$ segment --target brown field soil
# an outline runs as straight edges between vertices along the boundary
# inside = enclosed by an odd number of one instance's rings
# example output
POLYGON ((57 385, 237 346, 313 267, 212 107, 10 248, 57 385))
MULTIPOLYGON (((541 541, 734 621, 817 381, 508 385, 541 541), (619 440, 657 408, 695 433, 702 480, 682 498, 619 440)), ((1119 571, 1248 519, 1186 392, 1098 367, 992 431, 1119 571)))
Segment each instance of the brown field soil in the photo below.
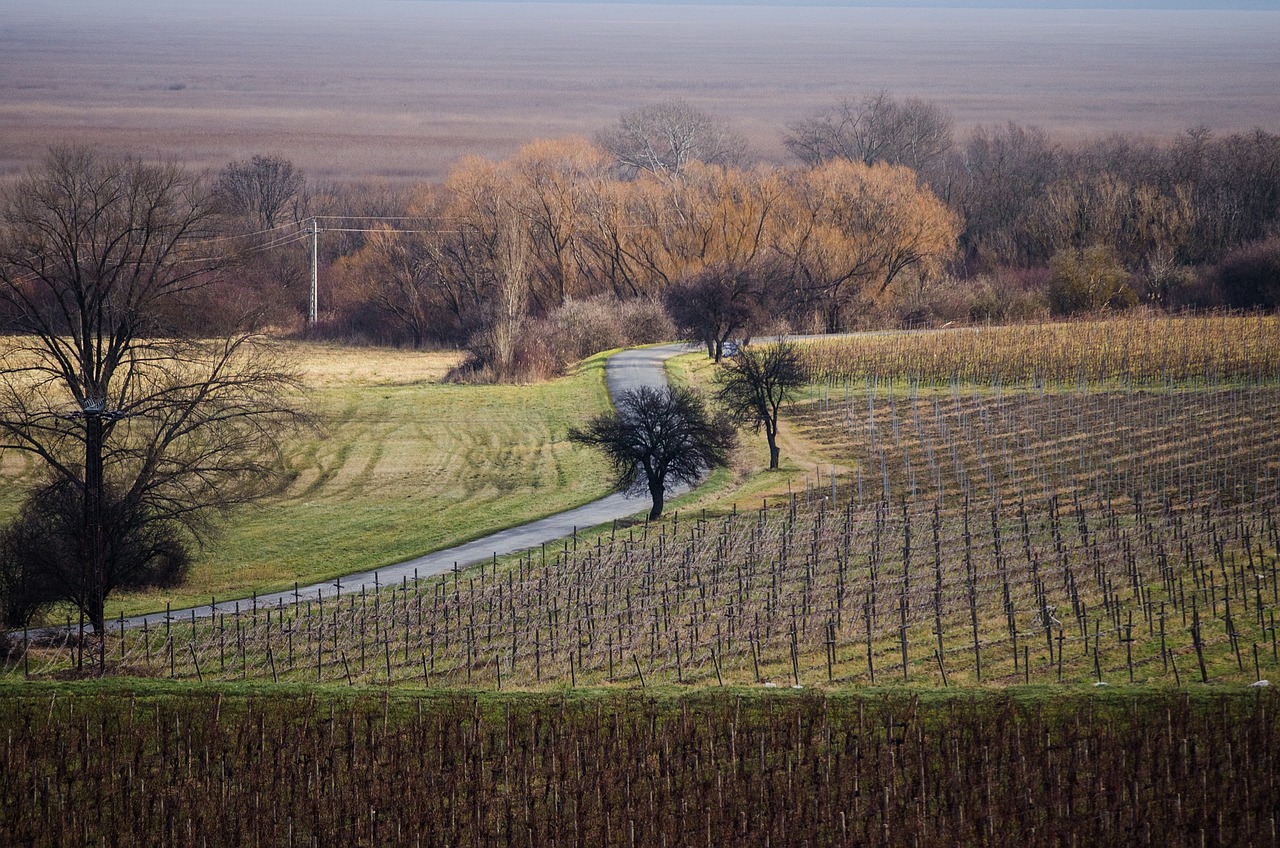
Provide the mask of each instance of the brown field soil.
POLYGON ((314 176, 332 178, 438 179, 465 153, 503 157, 531 138, 593 133, 628 108, 677 96, 733 121, 767 158, 786 159, 779 136, 785 124, 846 97, 881 89, 935 100, 954 112, 959 128, 1014 120, 1068 136, 1129 132, 1164 137, 1200 123, 1217 130, 1280 129, 1280 12, 1043 11, 443 2, 375 0, 367 3, 309 2, 176 4, 145 0, 87 6, 75 0, 9 0, 0 29, 0 175, 18 172, 54 142, 91 143, 119 152, 171 155, 198 167, 216 168, 233 159, 267 151, 291 158, 314 176))

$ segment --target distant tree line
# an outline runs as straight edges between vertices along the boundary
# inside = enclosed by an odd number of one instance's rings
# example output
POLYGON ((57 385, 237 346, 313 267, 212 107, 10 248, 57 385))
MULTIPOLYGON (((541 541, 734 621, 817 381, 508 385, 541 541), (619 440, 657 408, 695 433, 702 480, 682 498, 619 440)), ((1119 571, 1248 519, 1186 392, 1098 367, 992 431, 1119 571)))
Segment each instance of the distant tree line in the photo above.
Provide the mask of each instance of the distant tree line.
POLYGON ((658 103, 625 113, 595 137, 532 141, 504 161, 464 158, 442 184, 325 184, 310 180, 286 159, 266 155, 231 163, 209 182, 239 261, 237 274, 203 290, 191 321, 220 325, 249 309, 285 330, 301 330, 310 287, 310 219, 319 219, 320 322, 306 331, 341 339, 414 346, 459 345, 471 351, 470 379, 507 379, 543 376, 594 350, 680 334, 719 356, 726 341, 768 331, 806 331, 1015 319, 1145 304, 1155 308, 1274 307, 1280 297, 1280 136, 1262 130, 1221 136, 1198 127, 1161 141, 1119 135, 1068 143, 1030 125, 980 126, 960 136, 950 115, 937 103, 876 92, 834 104, 785 127, 783 139, 798 165, 763 164, 729 124, 683 101, 658 103))

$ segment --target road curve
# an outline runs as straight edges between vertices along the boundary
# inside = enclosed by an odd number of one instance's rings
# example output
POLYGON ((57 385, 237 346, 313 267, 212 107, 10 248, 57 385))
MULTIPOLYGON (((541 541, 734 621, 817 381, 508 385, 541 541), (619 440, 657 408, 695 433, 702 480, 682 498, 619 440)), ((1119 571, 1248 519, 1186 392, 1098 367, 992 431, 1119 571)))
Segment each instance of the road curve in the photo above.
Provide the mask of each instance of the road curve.
MULTIPOLYGON (((274 606, 281 602, 292 603, 295 599, 312 600, 397 584, 404 580, 441 574, 485 560, 527 550, 571 535, 577 530, 632 516, 647 507, 643 498, 614 494, 580 507, 488 535, 472 541, 381 568, 342 576, 336 579, 255 597, 258 605, 274 606)), ((606 363, 605 380, 611 398, 616 399, 622 392, 642 386, 663 387, 666 383, 664 363, 668 358, 699 349, 687 344, 669 344, 660 346, 626 350, 613 355, 606 363)), ((123 618, 123 627, 130 628, 162 624, 167 617, 188 619, 208 617, 218 613, 229 613, 244 605, 245 598, 205 605, 123 618)), ((668 495, 674 497, 688 490, 687 486, 668 488, 668 495)))

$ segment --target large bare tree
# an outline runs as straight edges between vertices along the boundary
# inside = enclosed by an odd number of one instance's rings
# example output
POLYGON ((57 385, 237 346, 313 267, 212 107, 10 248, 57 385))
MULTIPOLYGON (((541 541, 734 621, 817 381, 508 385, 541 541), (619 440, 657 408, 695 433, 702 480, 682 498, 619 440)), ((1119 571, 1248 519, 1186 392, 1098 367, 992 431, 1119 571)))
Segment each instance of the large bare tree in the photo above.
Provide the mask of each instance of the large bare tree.
POLYGON ((883 90, 856 100, 845 100, 831 108, 789 125, 784 141, 789 150, 806 164, 816 165, 840 158, 871 165, 880 162, 906 166, 922 173, 947 152, 951 145, 952 118, 940 107, 929 101, 911 98, 899 101, 883 90))
POLYGON ((398 330, 404 331, 415 349, 423 348, 431 333, 447 325, 444 319, 445 309, 440 293, 443 287, 438 251, 429 234, 400 231, 379 223, 371 228, 361 249, 342 259, 338 266, 359 279, 360 292, 373 306, 392 320, 398 330))
POLYGON ((726 343, 736 336, 749 336, 761 330, 772 317, 767 307, 768 290, 773 285, 782 283, 778 269, 766 263, 744 266, 712 265, 689 277, 678 281, 667 290, 664 299, 667 310, 678 330, 688 338, 700 342, 706 347, 708 356, 718 363, 723 358, 726 343))
POLYGON ((282 223, 291 215, 295 222, 300 221, 307 194, 307 185, 304 173, 289 160, 276 156, 256 155, 246 161, 233 161, 219 172, 216 184, 216 195, 223 210, 229 214, 244 218, 260 229, 271 229, 282 223))
POLYGON ((282 426, 297 418, 288 399, 296 382, 268 341, 249 331, 216 338, 187 338, 177 331, 190 295, 216 277, 220 265, 214 205, 203 182, 176 164, 107 158, 85 149, 58 149, 0 196, 0 307, 13 333, 0 352, 0 451, 16 450, 36 457, 49 479, 44 490, 78 506, 81 528, 72 561, 61 568, 74 576, 61 599, 75 602, 99 631, 104 625, 104 600, 122 581, 123 562, 113 560, 107 522, 126 519, 202 540, 213 515, 264 494, 279 470, 278 439, 282 426))
POLYGON ((697 161, 715 165, 742 165, 747 157, 747 145, 745 139, 722 120, 682 100, 675 100, 655 104, 623 113, 615 124, 598 133, 596 142, 613 156, 624 173, 632 176, 644 170, 666 176, 677 177, 690 162, 697 161))

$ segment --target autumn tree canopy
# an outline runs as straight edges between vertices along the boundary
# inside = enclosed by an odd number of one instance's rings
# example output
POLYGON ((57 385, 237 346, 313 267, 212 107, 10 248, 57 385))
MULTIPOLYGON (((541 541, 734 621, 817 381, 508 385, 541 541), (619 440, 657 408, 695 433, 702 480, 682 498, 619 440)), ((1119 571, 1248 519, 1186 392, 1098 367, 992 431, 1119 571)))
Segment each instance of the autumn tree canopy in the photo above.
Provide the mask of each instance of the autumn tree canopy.
POLYGON ((411 225, 375 223, 335 269, 415 346, 434 340, 467 342, 487 366, 501 371, 513 367, 513 338, 525 318, 544 316, 568 302, 606 295, 661 300, 682 313, 675 319, 713 351, 732 333, 755 328, 766 303, 770 316, 812 325, 814 314, 831 329, 847 327, 861 306, 875 301, 902 275, 934 271, 951 259, 959 229, 957 218, 906 167, 835 160, 813 168, 737 167, 692 160, 682 162, 679 179, 647 169, 620 179, 607 152, 581 138, 531 142, 506 161, 465 158, 438 190, 418 189, 406 205, 411 225))
POLYGON ((792 188, 775 243, 776 252, 790 265, 794 287, 822 314, 828 332, 846 328, 853 317, 849 312, 878 298, 905 272, 934 270, 947 262, 953 254, 960 228, 959 220, 939 199, 918 185, 911 169, 883 164, 871 166, 845 160, 837 160, 791 175, 792 188))

